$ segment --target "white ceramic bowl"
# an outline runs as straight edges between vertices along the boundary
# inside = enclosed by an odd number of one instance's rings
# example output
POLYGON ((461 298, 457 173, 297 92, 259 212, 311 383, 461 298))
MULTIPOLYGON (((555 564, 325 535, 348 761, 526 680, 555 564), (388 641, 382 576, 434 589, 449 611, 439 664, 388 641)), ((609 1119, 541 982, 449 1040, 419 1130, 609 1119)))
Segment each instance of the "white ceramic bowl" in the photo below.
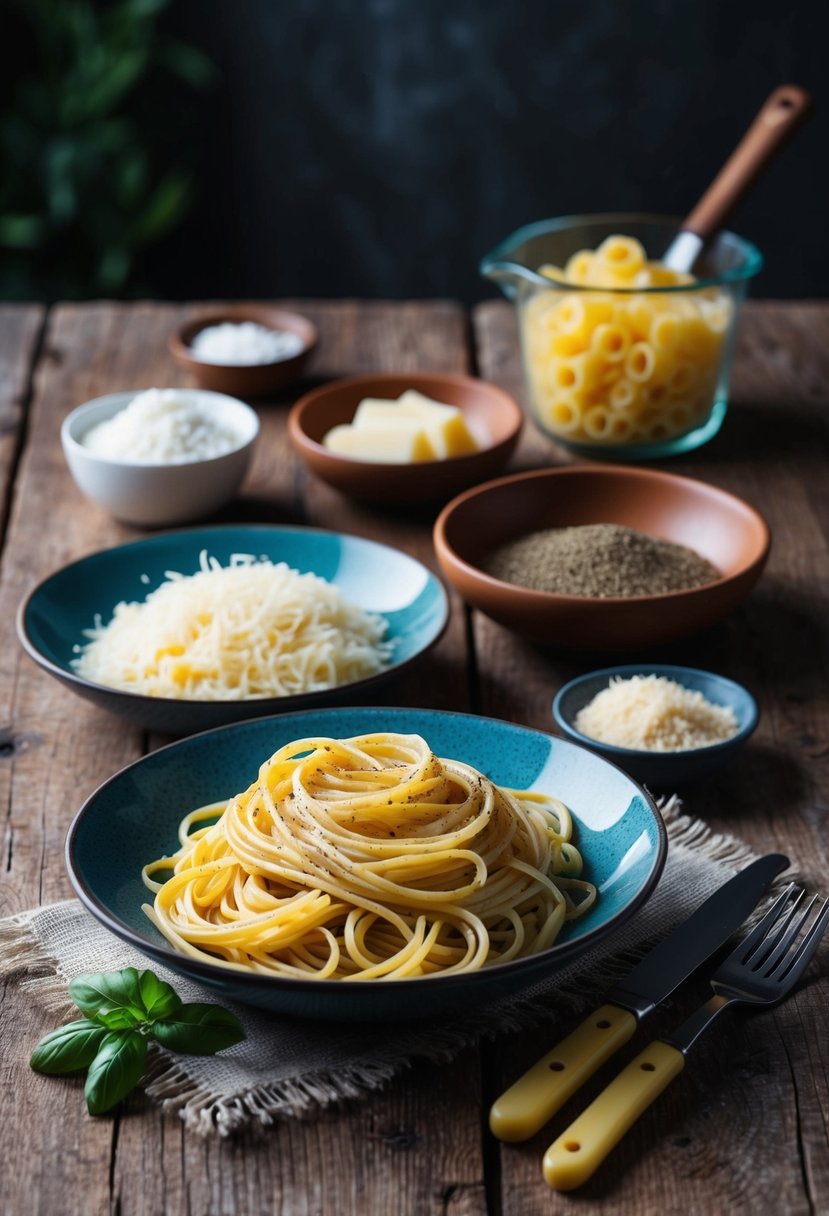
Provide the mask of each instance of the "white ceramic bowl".
POLYGON ((183 463, 135 463, 103 456, 84 446, 83 437, 93 427, 122 411, 137 394, 138 390, 110 394, 80 405, 66 417, 61 428, 62 447, 72 476, 86 497, 122 521, 143 526, 163 526, 192 521, 209 515, 230 499, 241 485, 250 462, 259 429, 259 419, 255 411, 236 398, 204 390, 182 389, 176 391, 238 433, 238 445, 220 456, 183 463))

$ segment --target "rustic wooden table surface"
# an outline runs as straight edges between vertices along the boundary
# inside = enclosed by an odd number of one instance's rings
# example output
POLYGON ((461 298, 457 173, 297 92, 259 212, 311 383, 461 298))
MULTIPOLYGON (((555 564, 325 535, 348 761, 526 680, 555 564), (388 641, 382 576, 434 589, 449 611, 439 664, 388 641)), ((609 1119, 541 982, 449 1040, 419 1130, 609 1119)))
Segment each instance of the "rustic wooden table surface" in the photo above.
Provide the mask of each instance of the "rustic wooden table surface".
MULTIPOLYGON (((501 1146, 486 1131, 484 1113, 495 1094, 550 1043, 550 1030, 502 1038, 441 1067, 418 1063, 380 1094, 229 1142, 197 1138, 136 1093, 114 1117, 88 1118, 78 1082, 45 1080, 29 1072, 26 1057, 51 1020, 12 983, 0 988, 2 1087, 0 1211, 10 1214, 279 1213, 292 1216, 397 1216, 563 1213, 693 1213, 829 1213, 829 950, 825 943, 804 987, 777 1011, 726 1020, 707 1038, 692 1063, 577 1197, 553 1194, 541 1180, 540 1158, 550 1131, 525 1144, 501 1146)), ((829 886, 829 461, 829 305, 760 303, 746 309, 734 379, 732 409, 722 434, 705 449, 667 466, 742 494, 765 513, 775 534, 771 562, 760 585, 733 619, 706 634, 653 655, 718 670, 748 684, 762 705, 761 727, 740 758, 716 783, 689 791, 685 808, 761 851, 785 850, 817 889, 829 886)), ((65 832, 82 799, 115 770, 163 742, 92 707, 49 678, 23 655, 13 634, 16 605, 39 578, 81 555, 136 536, 83 500, 69 477, 58 442, 60 421, 75 404, 113 390, 183 383, 166 349, 167 334, 196 309, 182 304, 103 304, 0 308, 0 541, 2 545, 0 778, 5 819, 0 915, 71 895, 62 857, 65 832)), ((455 303, 301 302, 322 333, 311 379, 372 370, 474 371, 520 394, 515 334, 510 306, 492 301, 469 313, 455 303)), ((384 693, 385 704, 454 707, 549 729, 549 700, 562 682, 597 662, 542 654, 454 601, 451 627, 432 657, 384 693)), ((286 399, 262 405, 263 436, 245 493, 222 518, 310 524, 383 539, 434 565, 428 513, 391 515, 354 505, 304 474, 286 441, 286 399)), ((514 465, 529 467, 567 459, 528 428, 514 465)))

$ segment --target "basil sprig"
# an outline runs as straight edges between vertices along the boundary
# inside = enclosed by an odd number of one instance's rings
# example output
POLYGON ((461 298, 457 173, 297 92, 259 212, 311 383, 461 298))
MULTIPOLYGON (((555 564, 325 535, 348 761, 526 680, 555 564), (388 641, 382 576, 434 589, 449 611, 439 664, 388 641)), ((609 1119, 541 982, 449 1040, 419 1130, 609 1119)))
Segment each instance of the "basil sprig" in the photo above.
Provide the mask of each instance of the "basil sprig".
POLYGON ((84 1017, 55 1029, 40 1040, 30 1059, 31 1068, 43 1074, 62 1075, 88 1068, 84 1094, 89 1112, 94 1115, 108 1112, 132 1090, 144 1075, 148 1040, 153 1039, 170 1051, 208 1056, 242 1041, 247 1036, 235 1015, 220 1006, 202 1002, 184 1003, 169 984, 159 979, 152 971, 127 968, 121 971, 81 975, 69 984, 69 995, 84 1017))

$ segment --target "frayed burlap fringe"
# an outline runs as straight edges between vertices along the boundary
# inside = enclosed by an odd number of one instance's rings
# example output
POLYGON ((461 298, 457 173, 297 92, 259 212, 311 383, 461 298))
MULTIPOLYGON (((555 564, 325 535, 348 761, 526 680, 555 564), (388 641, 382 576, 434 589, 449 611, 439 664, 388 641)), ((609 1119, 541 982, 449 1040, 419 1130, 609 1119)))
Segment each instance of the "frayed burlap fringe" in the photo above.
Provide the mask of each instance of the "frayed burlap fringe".
POLYGON ((716 833, 704 822, 683 814, 681 800, 675 795, 663 803, 658 803, 672 845, 685 847, 697 851, 710 860, 720 862, 735 870, 741 870, 754 859, 755 854, 745 843, 730 835, 716 833))
MULTIPOLYGON (((221 1078, 211 1077, 210 1063, 193 1064, 196 1057, 173 1055, 153 1045, 143 1084, 147 1095, 167 1111, 176 1112, 190 1130, 227 1136, 253 1126, 266 1127, 281 1119, 305 1117, 332 1103, 359 1097, 382 1087, 417 1057, 443 1063, 482 1038, 568 1017, 630 970, 661 933, 652 933, 622 945, 594 949, 572 969, 566 969, 566 981, 552 989, 546 981, 525 994, 465 1012, 463 1019, 400 1024, 382 1029, 387 1051, 378 1051, 376 1027, 361 1041, 348 1040, 342 1058, 325 1066, 303 1067, 301 1041, 290 1075, 253 1077, 240 1068, 239 1086, 234 1086, 233 1063, 225 1052, 218 1058, 221 1078)), ((0 975, 20 975, 22 987, 58 1018, 73 1009, 67 995, 68 974, 61 959, 46 949, 33 924, 34 911, 0 921, 0 975)), ((713 864, 718 886, 728 875, 718 869, 740 870, 755 857, 751 850, 735 838, 713 832, 707 825, 684 814, 678 799, 672 798, 661 807, 674 857, 683 852, 713 864)), ((239 1009, 252 1042, 270 1051, 282 1024, 253 1010, 239 1009)), ((124 966, 128 948, 113 940, 113 966, 124 966)), ((322 1024, 318 1033, 335 1038, 342 1028, 322 1024)), ((72 900, 65 905, 67 917, 80 915, 78 907, 72 900)), ((188 984, 172 974, 168 977, 181 992, 188 984)), ((184 999, 198 999, 205 994, 196 991, 184 999)), ((106 933, 90 921, 90 932, 106 933)), ((140 955, 129 960, 142 966, 140 955)), ((316 1032, 306 1028, 307 1037, 316 1032)))

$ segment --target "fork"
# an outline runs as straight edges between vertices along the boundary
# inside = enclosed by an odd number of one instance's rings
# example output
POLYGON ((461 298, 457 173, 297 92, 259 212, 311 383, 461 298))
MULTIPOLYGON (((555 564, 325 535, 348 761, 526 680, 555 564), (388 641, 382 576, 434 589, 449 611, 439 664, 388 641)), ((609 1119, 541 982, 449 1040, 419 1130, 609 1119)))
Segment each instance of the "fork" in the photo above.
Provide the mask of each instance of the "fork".
POLYGON ((773 1006, 784 999, 799 980, 815 952, 829 920, 829 899, 825 899, 816 912, 811 925, 801 937, 818 897, 813 896, 804 903, 804 891, 790 884, 751 932, 722 963, 709 981, 714 994, 671 1035, 652 1043, 632 1060, 548 1149, 543 1160, 544 1178, 555 1190, 575 1189, 587 1180, 630 1127, 684 1067, 686 1057, 704 1031, 726 1009, 738 1004, 773 1006))

